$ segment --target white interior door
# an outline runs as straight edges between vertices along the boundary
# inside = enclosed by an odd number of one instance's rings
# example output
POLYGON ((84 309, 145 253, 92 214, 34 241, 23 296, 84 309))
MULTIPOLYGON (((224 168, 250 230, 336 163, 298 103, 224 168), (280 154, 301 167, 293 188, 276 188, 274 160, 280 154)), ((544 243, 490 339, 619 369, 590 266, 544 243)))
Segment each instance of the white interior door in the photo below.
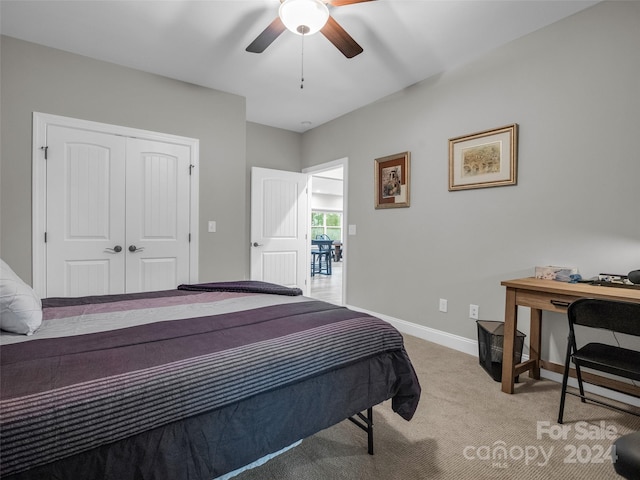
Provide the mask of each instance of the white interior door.
POLYGON ((135 292, 173 289, 180 284, 189 282, 189 247, 190 219, 189 213, 190 191, 190 151, 186 146, 148 140, 129 138, 127 142, 126 221, 126 292, 135 292))
POLYGON ((309 248, 307 235, 309 214, 308 191, 309 176, 306 174, 253 167, 251 179, 251 279, 274 283, 291 287, 297 287, 308 293, 306 282, 309 270, 309 248))
POLYGON ((115 186, 124 185, 125 173, 125 139, 119 136, 52 125, 48 130, 47 183, 46 201, 47 205, 46 232, 47 239, 46 276, 46 296, 78 296, 124 292, 125 243, 125 199, 124 195, 113 194, 115 186))

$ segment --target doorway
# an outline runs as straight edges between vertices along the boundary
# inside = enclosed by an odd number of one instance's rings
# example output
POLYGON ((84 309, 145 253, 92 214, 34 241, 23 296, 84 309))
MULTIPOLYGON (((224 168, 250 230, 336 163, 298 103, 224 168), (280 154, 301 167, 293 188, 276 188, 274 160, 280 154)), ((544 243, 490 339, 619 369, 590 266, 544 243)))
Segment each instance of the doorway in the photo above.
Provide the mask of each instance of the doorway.
POLYGON ((311 196, 310 200, 311 208, 311 239, 315 239, 318 234, 328 235, 335 243, 332 256, 331 274, 319 274, 311 276, 310 280, 309 297, 344 306, 346 297, 346 268, 348 255, 347 246, 347 223, 346 218, 347 190, 347 159, 342 159, 310 168, 302 171, 311 175, 311 196))

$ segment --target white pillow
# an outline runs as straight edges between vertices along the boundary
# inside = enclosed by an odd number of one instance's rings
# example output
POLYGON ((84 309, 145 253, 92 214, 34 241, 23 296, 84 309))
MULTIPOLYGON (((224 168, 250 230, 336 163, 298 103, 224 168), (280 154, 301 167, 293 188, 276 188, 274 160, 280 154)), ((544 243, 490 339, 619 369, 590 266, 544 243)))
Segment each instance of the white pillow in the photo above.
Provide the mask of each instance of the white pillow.
POLYGON ((0 259, 0 329, 15 333, 30 335, 34 333, 39 327, 42 321, 42 305, 41 300, 31 287, 22 281, 4 261, 0 259))

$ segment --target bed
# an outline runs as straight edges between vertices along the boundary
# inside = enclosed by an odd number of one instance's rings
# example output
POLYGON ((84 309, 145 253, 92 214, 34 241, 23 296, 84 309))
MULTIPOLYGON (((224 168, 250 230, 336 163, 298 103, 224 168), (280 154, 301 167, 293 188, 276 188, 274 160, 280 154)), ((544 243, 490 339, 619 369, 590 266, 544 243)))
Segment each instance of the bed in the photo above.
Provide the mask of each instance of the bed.
POLYGON ((369 417, 360 413, 390 398, 393 411, 410 421, 420 398, 420 386, 397 329, 375 317, 302 296, 300 291, 262 282, 243 281, 179 286, 176 290, 131 294, 42 300, 42 324, 32 336, 3 332, 0 336, 0 430, 0 476, 11 480, 43 478, 164 479, 210 480, 227 474, 357 414, 367 423, 369 417))

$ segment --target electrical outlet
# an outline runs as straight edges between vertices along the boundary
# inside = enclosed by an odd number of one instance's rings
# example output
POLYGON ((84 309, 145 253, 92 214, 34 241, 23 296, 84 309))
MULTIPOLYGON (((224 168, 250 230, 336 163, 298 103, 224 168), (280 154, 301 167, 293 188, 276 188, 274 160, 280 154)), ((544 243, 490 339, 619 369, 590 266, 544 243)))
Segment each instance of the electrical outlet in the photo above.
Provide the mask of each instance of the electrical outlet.
POLYGON ((445 312, 446 314, 448 307, 448 303, 446 299, 442 299, 442 297, 439 301, 439 311, 441 312, 445 312))
POLYGON ((217 228, 216 221, 210 220, 208 223, 208 232, 213 233, 215 233, 217 228))
POLYGON ((479 318, 479 307, 478 305, 470 304, 469 309, 469 317, 472 319, 478 320, 479 318))

